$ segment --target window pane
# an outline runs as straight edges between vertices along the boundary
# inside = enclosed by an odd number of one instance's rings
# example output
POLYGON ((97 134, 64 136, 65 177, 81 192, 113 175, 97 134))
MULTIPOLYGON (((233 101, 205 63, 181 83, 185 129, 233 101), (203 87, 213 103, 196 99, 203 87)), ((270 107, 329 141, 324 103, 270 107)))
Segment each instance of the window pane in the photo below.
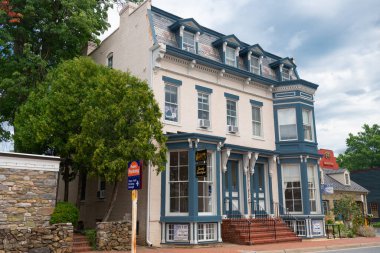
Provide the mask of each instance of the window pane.
POLYGON ((188 153, 187 151, 184 151, 180 152, 180 165, 188 165, 188 153))
POLYGON ((180 167, 180 171, 179 180, 182 181, 188 181, 188 166, 182 166, 180 167))

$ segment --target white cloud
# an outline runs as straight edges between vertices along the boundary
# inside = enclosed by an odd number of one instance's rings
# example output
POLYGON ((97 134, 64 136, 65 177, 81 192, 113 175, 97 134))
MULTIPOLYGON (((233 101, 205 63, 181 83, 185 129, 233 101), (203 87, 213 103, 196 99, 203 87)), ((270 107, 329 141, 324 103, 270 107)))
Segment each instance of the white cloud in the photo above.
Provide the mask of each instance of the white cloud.
POLYGON ((305 40, 307 36, 307 35, 306 31, 299 31, 301 32, 297 32, 290 40, 287 48, 289 51, 293 51, 302 45, 305 40))

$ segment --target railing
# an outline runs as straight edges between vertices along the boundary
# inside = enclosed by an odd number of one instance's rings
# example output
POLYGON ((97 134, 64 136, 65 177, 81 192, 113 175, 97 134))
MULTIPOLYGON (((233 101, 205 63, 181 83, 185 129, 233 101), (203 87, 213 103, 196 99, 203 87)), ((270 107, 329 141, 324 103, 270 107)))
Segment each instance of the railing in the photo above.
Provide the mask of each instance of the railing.
POLYGON ((291 214, 287 208, 286 208, 281 204, 277 202, 273 202, 274 216, 276 218, 281 218, 290 229, 299 236, 306 235, 306 226, 305 229, 301 229, 302 226, 298 226, 298 223, 302 221, 298 221, 297 217, 291 214))

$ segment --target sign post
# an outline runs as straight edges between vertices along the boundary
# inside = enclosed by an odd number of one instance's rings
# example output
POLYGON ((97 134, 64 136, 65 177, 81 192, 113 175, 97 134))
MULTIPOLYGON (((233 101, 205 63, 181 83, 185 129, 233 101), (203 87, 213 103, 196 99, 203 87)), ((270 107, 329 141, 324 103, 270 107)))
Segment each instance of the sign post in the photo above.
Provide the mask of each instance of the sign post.
POLYGON ((132 190, 132 196, 131 194, 132 204, 132 232, 131 249, 131 253, 136 253, 136 234, 137 214, 137 210, 138 190, 142 188, 142 165, 140 161, 133 161, 128 164, 128 190, 132 190))

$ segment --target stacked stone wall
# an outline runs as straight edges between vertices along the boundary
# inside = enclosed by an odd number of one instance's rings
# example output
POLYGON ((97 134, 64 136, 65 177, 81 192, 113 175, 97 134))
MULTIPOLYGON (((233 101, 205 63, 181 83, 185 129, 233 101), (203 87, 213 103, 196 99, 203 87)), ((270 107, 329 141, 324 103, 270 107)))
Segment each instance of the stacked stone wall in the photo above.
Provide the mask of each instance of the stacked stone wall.
POLYGON ((100 250, 130 250, 131 248, 132 225, 130 221, 119 221, 115 222, 97 222, 97 249, 100 250))
POLYGON ((49 171, 22 169, 8 169, 0 168, 0 228, 9 228, 13 229, 22 227, 29 228, 37 226, 46 226, 49 224, 49 220, 55 206, 57 179, 58 173, 53 171, 49 171))
POLYGON ((47 253, 51 252, 60 253, 72 252, 73 236, 73 227, 70 222, 69 224, 64 223, 62 224, 55 224, 51 226, 28 228, 4 228, 0 229, 0 253, 18 253, 22 252, 37 253, 47 253))

